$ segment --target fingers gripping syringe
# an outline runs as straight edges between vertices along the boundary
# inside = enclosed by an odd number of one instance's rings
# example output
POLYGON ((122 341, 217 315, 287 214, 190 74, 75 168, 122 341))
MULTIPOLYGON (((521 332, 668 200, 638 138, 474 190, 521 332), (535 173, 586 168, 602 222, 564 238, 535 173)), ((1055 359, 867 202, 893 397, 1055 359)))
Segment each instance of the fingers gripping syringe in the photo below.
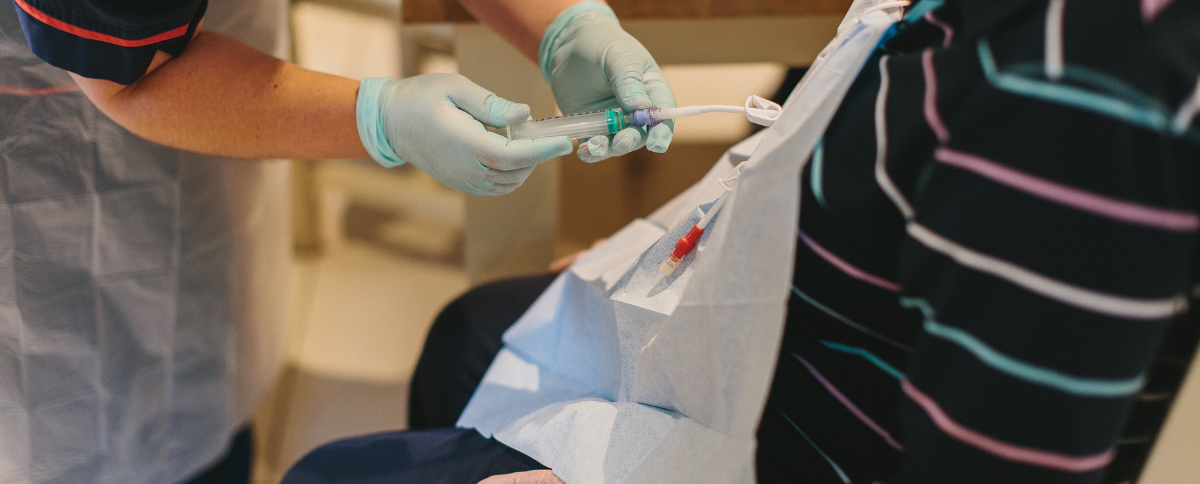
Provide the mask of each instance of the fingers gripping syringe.
POLYGON ((565 136, 575 139, 588 139, 595 136, 615 134, 628 127, 653 127, 666 120, 717 112, 743 114, 753 123, 769 127, 780 114, 782 108, 777 104, 758 96, 750 96, 744 106, 710 105, 673 108, 642 108, 626 113, 619 108, 533 120, 499 129, 496 131, 512 140, 565 136))

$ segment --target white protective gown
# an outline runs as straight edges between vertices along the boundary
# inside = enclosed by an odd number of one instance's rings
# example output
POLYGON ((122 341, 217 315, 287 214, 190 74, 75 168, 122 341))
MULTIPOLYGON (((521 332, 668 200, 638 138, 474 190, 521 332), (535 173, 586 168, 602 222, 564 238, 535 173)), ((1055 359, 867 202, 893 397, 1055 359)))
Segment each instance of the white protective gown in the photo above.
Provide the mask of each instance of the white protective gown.
MULTIPOLYGON (((287 201, 287 166, 282 163, 234 163, 159 146, 134 136, 105 117, 74 86, 67 74, 36 59, 26 44, 11 1, 0 3, 0 483, 174 483, 190 478, 224 455, 232 431, 243 425, 280 366, 290 246, 287 201)), ((204 29, 223 31, 269 53, 285 46, 286 2, 279 0, 211 0, 204 29)))

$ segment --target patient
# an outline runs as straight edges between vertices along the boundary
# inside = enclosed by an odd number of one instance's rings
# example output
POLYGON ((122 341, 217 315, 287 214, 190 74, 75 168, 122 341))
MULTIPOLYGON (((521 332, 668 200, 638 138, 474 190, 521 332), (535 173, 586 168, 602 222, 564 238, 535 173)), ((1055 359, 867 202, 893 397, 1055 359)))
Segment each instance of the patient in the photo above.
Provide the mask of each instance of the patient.
MULTIPOLYGON (((791 299, 774 379, 758 430, 757 475, 759 482, 850 483, 1118 483, 1136 480, 1200 339, 1200 325, 1189 307, 1195 275, 1200 133, 1192 122, 1200 105, 1200 2, 1156 1, 1069 2, 1029 0, 983 2, 951 0, 898 33, 862 69, 802 176, 801 214, 791 299)), ((551 282, 552 275, 498 282, 474 289, 448 306, 433 325, 412 383, 410 429, 329 443, 301 460, 284 479, 286 483, 454 482, 558 483, 552 472, 514 449, 454 424, 501 344, 500 336, 551 282)))

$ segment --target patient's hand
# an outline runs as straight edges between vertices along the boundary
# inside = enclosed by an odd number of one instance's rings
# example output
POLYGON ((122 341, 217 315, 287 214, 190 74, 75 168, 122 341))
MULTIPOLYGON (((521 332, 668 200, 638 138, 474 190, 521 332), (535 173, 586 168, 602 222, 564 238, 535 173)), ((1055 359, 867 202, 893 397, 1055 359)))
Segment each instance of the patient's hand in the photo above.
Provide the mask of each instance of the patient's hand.
POLYGON ((522 472, 493 476, 482 481, 478 484, 565 484, 561 480, 556 477, 551 470, 538 470, 532 471, 522 472))
POLYGON ((552 262, 548 268, 548 271, 553 274, 559 274, 563 272, 581 256, 587 251, 585 249, 552 262))

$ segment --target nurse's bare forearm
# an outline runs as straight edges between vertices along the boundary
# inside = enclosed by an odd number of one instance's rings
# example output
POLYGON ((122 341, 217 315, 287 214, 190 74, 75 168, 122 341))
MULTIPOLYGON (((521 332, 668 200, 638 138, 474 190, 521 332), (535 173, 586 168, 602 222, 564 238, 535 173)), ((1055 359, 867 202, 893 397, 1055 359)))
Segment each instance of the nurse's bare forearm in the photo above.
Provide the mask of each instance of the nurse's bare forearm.
POLYGON ((221 34, 200 32, 177 59, 160 52, 149 72, 133 84, 124 86, 107 81, 75 77, 82 90, 105 114, 133 133, 160 144, 208 154, 246 158, 339 158, 368 157, 357 134, 355 112, 358 81, 310 71, 277 59, 221 34))
POLYGON ((459 0, 461 4, 478 19, 499 34, 535 63, 538 64, 538 49, 543 35, 548 27, 563 10, 584 0, 459 0))

